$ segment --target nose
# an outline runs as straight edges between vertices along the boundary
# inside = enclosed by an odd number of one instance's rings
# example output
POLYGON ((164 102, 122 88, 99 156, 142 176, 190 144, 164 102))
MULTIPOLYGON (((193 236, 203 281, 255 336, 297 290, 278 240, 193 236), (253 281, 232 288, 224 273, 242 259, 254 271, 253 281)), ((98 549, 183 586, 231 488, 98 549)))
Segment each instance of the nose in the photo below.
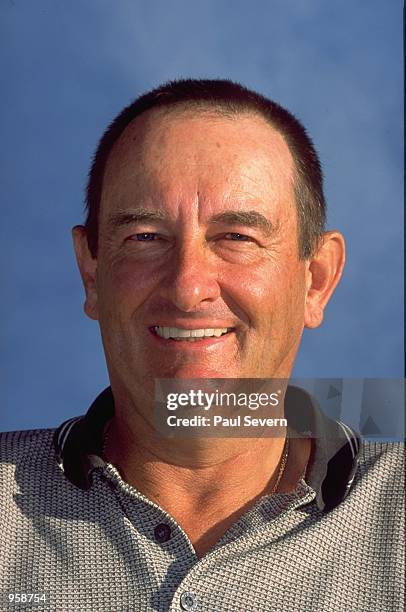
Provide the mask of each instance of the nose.
POLYGON ((202 310, 205 303, 210 303, 216 301, 220 295, 217 270, 213 261, 213 254, 204 246, 193 241, 187 245, 183 245, 173 257, 172 264, 163 289, 164 296, 168 299, 180 310, 184 312, 192 312, 202 310))

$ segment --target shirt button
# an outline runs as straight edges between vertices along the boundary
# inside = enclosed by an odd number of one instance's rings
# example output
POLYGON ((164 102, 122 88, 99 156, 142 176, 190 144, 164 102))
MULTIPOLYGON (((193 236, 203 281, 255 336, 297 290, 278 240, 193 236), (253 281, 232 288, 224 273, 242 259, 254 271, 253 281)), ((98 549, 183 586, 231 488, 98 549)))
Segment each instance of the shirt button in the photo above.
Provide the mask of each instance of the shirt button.
POLYGON ((181 594, 180 601, 181 608, 186 611, 192 611, 197 609, 197 599, 195 593, 189 592, 185 592, 181 594))
POLYGON ((161 523, 156 526, 154 530, 154 534, 155 538, 158 543, 163 543, 169 540, 171 536, 171 530, 169 526, 167 524, 161 523))

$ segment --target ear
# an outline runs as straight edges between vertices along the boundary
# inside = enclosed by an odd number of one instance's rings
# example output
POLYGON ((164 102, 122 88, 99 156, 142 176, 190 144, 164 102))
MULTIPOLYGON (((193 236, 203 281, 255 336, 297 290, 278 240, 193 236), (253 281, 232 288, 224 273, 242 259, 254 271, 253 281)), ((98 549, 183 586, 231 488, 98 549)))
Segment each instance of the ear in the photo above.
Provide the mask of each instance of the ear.
POLYGON ((305 326, 309 328, 316 328, 322 323, 324 310, 331 296, 340 280, 345 262, 345 242, 341 233, 333 231, 324 233, 320 247, 314 257, 308 262, 307 275, 307 287, 305 307, 305 326))
POLYGON ((92 320, 98 320, 97 297, 97 285, 96 281, 97 263, 97 258, 93 258, 89 250, 86 231, 85 227, 79 225, 72 228, 72 234, 75 252, 78 265, 85 291, 85 296, 84 311, 92 320))

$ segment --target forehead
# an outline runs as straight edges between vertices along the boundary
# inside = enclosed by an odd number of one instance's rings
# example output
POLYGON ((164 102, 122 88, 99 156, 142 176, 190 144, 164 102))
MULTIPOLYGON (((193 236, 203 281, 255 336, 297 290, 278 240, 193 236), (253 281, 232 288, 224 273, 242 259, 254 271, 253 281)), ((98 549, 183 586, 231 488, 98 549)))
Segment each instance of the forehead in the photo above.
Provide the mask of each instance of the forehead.
POLYGON ((129 124, 114 145, 107 163, 103 182, 102 209, 111 208, 112 202, 118 207, 134 206, 134 198, 145 201, 158 198, 162 202, 171 197, 191 197, 197 193, 199 197, 207 200, 232 198, 235 202, 241 199, 268 201, 293 201, 294 162, 283 136, 260 116, 246 113, 228 117, 214 111, 159 109, 144 113, 129 124))

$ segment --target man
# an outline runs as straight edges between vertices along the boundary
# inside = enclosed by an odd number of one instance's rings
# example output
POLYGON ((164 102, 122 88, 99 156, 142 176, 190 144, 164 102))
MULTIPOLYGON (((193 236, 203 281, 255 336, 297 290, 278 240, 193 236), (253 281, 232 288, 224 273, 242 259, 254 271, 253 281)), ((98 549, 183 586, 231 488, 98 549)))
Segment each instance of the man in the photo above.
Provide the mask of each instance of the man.
POLYGON ((89 177, 86 225, 73 228, 75 250, 85 290, 85 313, 100 324, 111 386, 97 398, 85 417, 74 417, 54 431, 22 432, 2 435, 4 535, 1 564, 7 601, 21 601, 22 593, 46 594, 36 605, 55 610, 196 610, 218 611, 307 610, 361 611, 402 609, 401 525, 402 466, 400 444, 365 444, 348 426, 326 418, 308 395, 294 388, 282 393, 282 406, 289 423, 280 436, 190 437, 156 436, 155 387, 156 380, 257 379, 289 379, 304 327, 315 328, 323 321, 323 311, 341 276, 344 263, 344 239, 338 231, 324 232, 325 210, 320 167, 314 147, 300 123, 282 107, 230 81, 187 81, 170 83, 143 96, 121 112, 100 141, 89 177))

